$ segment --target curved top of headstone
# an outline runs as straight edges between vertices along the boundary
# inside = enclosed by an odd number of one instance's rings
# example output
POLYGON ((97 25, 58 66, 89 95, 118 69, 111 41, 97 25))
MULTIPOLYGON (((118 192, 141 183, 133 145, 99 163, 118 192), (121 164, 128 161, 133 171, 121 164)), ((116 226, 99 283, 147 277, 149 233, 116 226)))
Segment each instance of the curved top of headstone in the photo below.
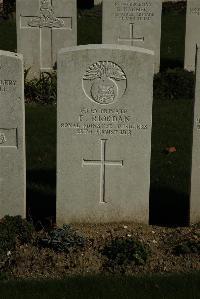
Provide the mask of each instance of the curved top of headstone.
POLYGON ((0 50, 0 56, 4 56, 11 57, 18 59, 23 60, 23 56, 24 55, 13 52, 8 51, 0 50))
POLYGON ((58 54, 62 54, 66 52, 76 51, 85 50, 105 49, 116 50, 131 51, 141 53, 143 54, 154 55, 154 51, 147 49, 139 47, 130 46, 124 45, 104 44, 91 44, 87 45, 83 45, 70 47, 61 49, 58 54))

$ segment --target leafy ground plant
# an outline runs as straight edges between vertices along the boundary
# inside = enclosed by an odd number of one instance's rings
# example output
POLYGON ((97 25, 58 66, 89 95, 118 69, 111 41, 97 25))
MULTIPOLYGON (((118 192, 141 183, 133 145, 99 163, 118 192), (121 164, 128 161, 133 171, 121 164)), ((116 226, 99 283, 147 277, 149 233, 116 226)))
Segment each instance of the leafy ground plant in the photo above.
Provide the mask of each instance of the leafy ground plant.
POLYGON ((52 249, 58 252, 64 252, 68 253, 71 249, 81 248, 85 245, 86 241, 84 237, 79 235, 68 225, 63 225, 63 228, 53 228, 55 229, 49 231, 45 237, 40 238, 39 243, 41 247, 48 248, 52 249))
POLYGON ((190 239, 184 240, 180 242, 174 247, 173 252, 176 255, 196 254, 200 255, 200 237, 196 239, 190 239))
POLYGON ((40 78, 35 78, 30 80, 26 80, 28 75, 29 71, 28 69, 25 73, 25 98, 27 103, 34 102, 34 103, 49 104, 54 104, 56 103, 57 91, 57 77, 56 72, 48 73, 50 72, 44 72, 40 74, 40 78))
POLYGON ((109 243, 108 244, 107 243, 101 252, 102 256, 103 254, 107 259, 106 266, 110 268, 125 267, 131 265, 143 265, 146 263, 149 253, 149 249, 142 243, 132 238, 128 238, 118 237, 114 239, 109 243))

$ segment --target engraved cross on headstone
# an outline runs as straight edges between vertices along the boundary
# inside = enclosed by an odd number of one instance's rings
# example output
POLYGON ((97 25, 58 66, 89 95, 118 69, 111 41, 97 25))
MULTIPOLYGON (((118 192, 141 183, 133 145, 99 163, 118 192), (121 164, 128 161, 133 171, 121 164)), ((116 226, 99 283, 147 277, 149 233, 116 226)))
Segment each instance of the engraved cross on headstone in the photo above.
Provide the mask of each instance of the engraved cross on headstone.
POLYGON ((123 160, 118 161, 116 160, 106 160, 106 144, 107 140, 105 139, 101 139, 101 160, 87 160, 83 159, 82 164, 82 166, 100 166, 100 203, 106 203, 105 196, 105 174, 106 166, 123 166, 123 160))
POLYGON ((59 17, 55 16, 53 4, 53 0, 40 0, 40 16, 20 16, 20 28, 30 30, 39 30, 40 49, 38 49, 40 56, 40 71, 48 71, 52 70, 53 66, 53 58, 56 54, 53 48, 53 34, 55 30, 72 30, 72 17, 59 17))
POLYGON ((135 44, 133 43, 138 41, 143 42, 144 42, 144 37, 134 37, 134 23, 130 23, 129 26, 130 33, 129 34, 129 38, 120 38, 119 36, 118 41, 119 42, 130 42, 132 47, 135 44))

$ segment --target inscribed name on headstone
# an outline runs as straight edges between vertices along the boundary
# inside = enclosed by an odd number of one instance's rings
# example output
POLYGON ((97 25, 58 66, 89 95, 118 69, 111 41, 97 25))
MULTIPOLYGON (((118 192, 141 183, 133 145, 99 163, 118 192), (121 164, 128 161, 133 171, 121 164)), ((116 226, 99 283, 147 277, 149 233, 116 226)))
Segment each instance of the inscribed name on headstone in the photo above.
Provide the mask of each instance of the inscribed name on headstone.
POLYGON ((196 49, 196 45, 200 43, 200 36, 199 32, 200 30, 200 1, 198 0, 188 0, 187 3, 186 25, 186 29, 185 48, 185 69, 189 70, 190 71, 195 71, 195 61, 196 49))
POLYGON ((24 121, 25 117, 24 112, 24 84, 23 61, 22 56, 14 53, 0 51, 0 131, 0 218, 6 215, 20 215, 25 217, 25 191, 26 187, 25 182, 25 125, 24 121))
POLYGON ((32 77, 38 77, 40 72, 51 71, 56 66, 57 52, 62 48, 77 45, 77 33, 76 0, 17 0, 17 44, 18 52, 24 54, 25 66, 26 69, 31 68, 30 73, 32 77))
POLYGON ((147 1, 141 0, 103 0, 103 26, 102 39, 104 44, 123 44, 131 46, 141 47, 149 49, 155 51, 155 72, 159 72, 160 64, 160 53, 161 31, 162 0, 151 0, 147 1))
POLYGON ((195 102, 194 111, 194 116, 193 137, 192 159, 191 187, 190 204, 190 221, 191 223, 195 223, 200 221, 200 202, 199 197, 200 175, 200 51, 198 48, 197 54, 197 58, 196 79, 195 102))
POLYGON ((147 223, 149 212, 150 157, 151 147, 151 133, 153 72, 154 57, 153 52, 145 49, 126 46, 112 45, 91 45, 65 49, 60 52, 58 60, 58 78, 57 153, 57 223, 86 222, 137 221, 147 223))

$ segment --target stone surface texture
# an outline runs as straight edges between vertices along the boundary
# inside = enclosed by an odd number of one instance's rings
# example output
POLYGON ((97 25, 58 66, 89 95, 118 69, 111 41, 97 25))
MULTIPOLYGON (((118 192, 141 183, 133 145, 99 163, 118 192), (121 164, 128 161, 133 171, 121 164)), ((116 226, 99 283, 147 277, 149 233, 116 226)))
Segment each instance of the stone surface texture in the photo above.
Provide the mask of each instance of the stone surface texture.
POLYGON ((118 45, 90 45, 64 49, 59 53, 58 64, 57 153, 57 224, 76 222, 94 222, 98 223, 107 222, 134 221, 148 223, 149 209, 150 164, 151 142, 152 105, 154 62, 154 56, 153 52, 145 49, 118 45))
POLYGON ((102 0, 94 0, 94 5, 98 5, 102 3, 102 0))
POLYGON ((25 167, 25 125, 24 102, 24 84, 23 61, 22 56, 17 54, 3 51, 0 51, 0 115, 1 113, 0 122, 0 201, 0 218, 6 215, 20 215, 25 217, 25 211, 26 185, 25 180, 26 176, 25 167))
POLYGON ((200 33, 199 35, 200 27, 200 1, 198 0, 188 0, 187 3, 186 25, 186 29, 185 48, 185 69, 189 70, 190 71, 195 71, 195 65, 196 45, 200 43, 200 33))
POLYGON ((104 44, 123 44, 131 46, 143 47, 155 51, 155 72, 159 72, 160 66, 160 53, 161 31, 162 0, 150 0, 146 1, 142 0, 117 0, 113 1, 107 0, 103 0, 103 18, 102 39, 104 44))
POLYGON ((17 0, 16 16, 17 20, 17 48, 18 52, 24 55, 25 64, 25 68, 30 68, 29 74, 33 77, 38 77, 40 73, 44 71, 51 71, 56 66, 57 52, 62 48, 77 45, 77 15, 76 0, 17 0))
MULTIPOLYGON (((181 0, 162 0, 162 2, 178 2, 181 0)), ((94 0, 94 3, 98 4, 102 3, 103 0, 94 0)), ((182 0, 180 1, 186 2, 186 0, 182 0)))
POLYGON ((200 49, 198 49, 197 53, 197 62, 196 83, 195 100, 194 113, 194 117, 193 138, 192 161, 191 187, 190 206, 190 222, 192 223, 196 223, 200 221, 200 202, 199 197, 200 175, 200 49))

